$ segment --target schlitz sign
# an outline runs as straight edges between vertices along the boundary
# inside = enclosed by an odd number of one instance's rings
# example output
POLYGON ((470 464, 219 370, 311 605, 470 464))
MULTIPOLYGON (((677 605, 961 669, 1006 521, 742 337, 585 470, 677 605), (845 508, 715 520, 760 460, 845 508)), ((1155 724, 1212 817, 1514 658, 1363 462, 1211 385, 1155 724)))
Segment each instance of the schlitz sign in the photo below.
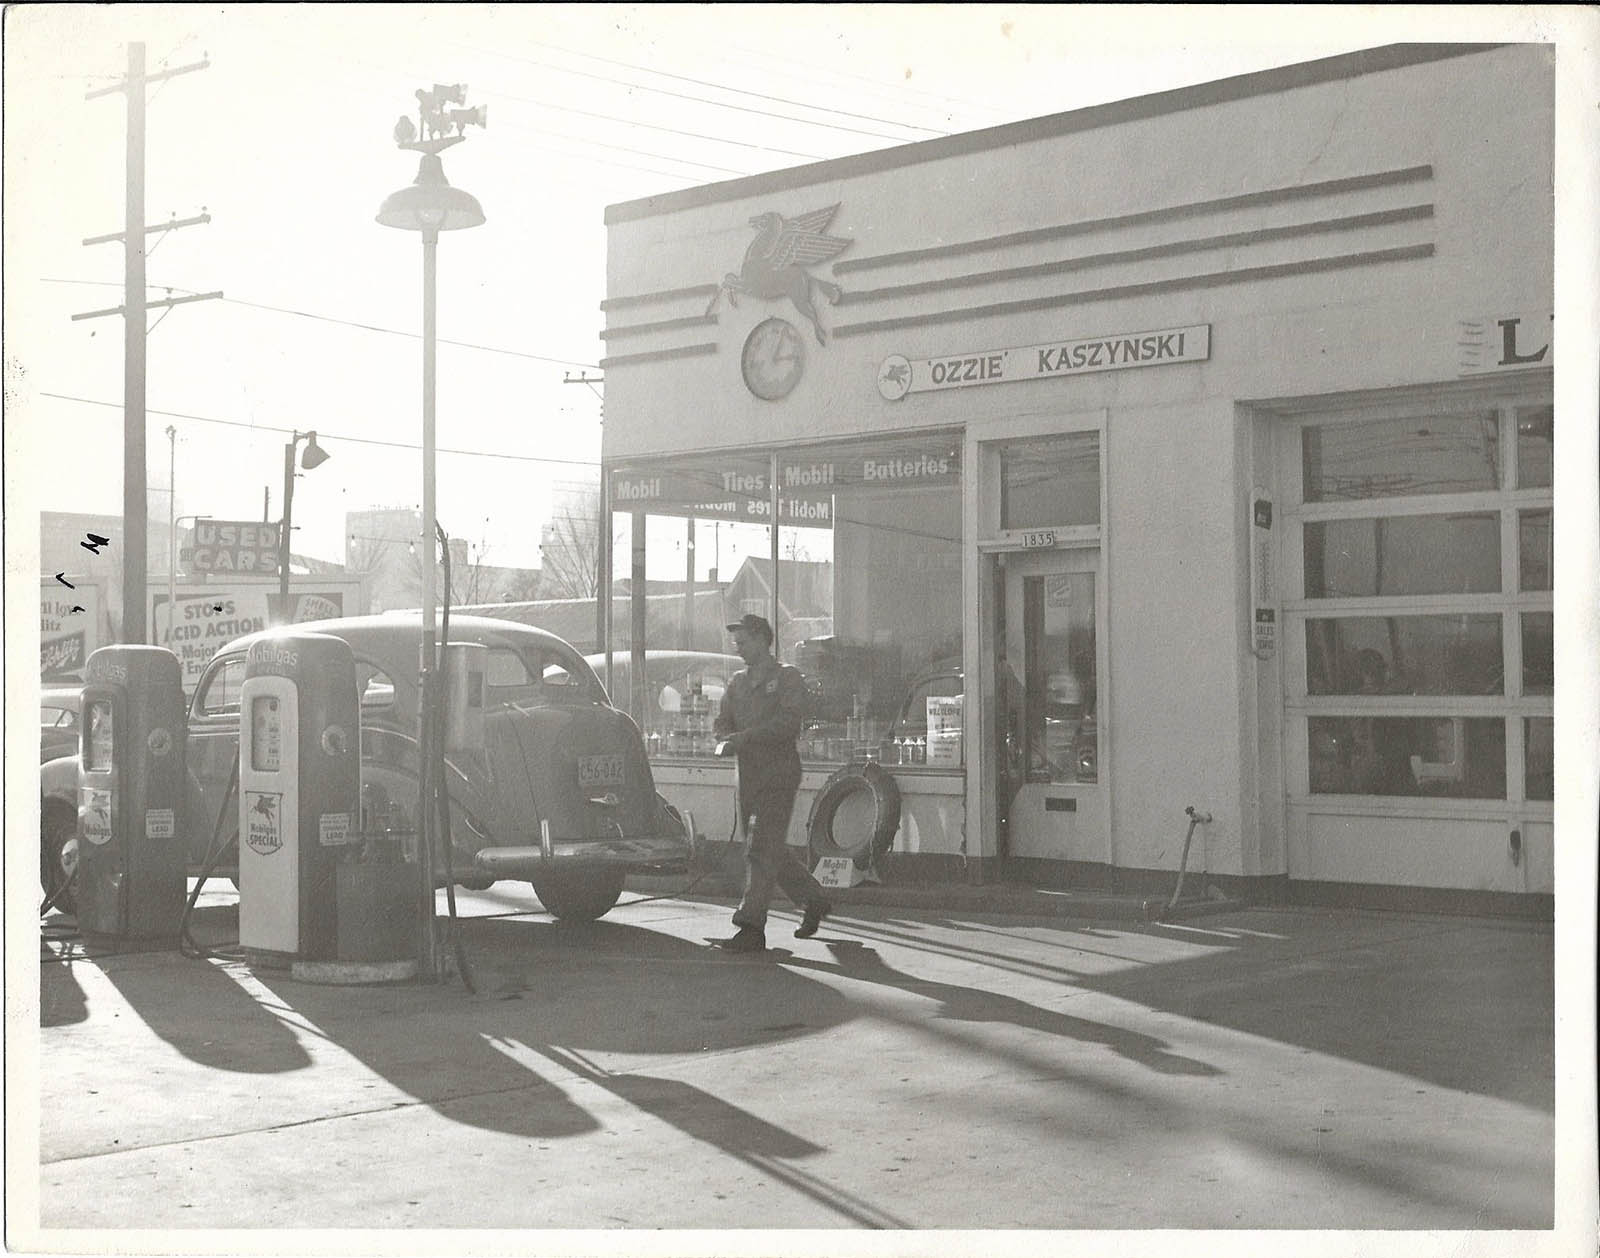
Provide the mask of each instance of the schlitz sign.
POLYGON ((887 400, 896 401, 910 393, 1084 374, 1173 363, 1206 361, 1209 357, 1210 324, 1205 324, 1059 341, 1016 348, 980 351, 916 361, 892 354, 880 366, 877 379, 880 394, 887 400))

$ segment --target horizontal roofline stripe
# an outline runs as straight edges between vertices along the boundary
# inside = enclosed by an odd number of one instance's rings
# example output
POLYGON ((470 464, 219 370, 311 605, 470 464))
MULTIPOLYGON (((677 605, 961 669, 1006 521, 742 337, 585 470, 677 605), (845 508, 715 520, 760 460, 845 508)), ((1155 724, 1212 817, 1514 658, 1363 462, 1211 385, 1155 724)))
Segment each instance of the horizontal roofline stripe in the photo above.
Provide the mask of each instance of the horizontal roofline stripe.
POLYGON ((977 272, 942 279, 843 292, 838 305, 851 305, 1000 282, 1031 279, 1118 264, 1158 259, 1217 249, 1246 246, 1299 237, 1416 221, 1433 217, 1433 204, 1418 205, 1303 223, 1250 230, 1087 255, 1026 266, 977 272))
POLYGON ((1049 297, 1028 299, 926 314, 836 326, 831 334, 835 339, 909 327, 986 318, 1152 294, 1218 286, 1431 257, 1435 247, 1428 243, 1388 249, 1195 275, 1102 288, 1049 297))
POLYGON ((1012 233, 965 242, 843 260, 833 265, 834 276, 861 270, 1017 246, 1080 235, 1103 230, 1140 225, 1237 209, 1252 208, 1293 200, 1332 195, 1431 179, 1434 171, 1430 164, 1267 190, 1012 233))
POLYGON ((1450 44, 1405 43, 1366 49, 985 129, 665 193, 607 206, 603 219, 608 226, 763 194, 768 194, 1027 142, 1380 72, 1486 52, 1508 46, 1504 43, 1450 44))
POLYGON ((598 334, 603 341, 657 332, 718 324, 719 316, 715 314, 704 314, 604 329, 598 334))
POLYGON ((718 351, 718 345, 713 342, 668 349, 604 357, 598 365, 603 370, 618 366, 713 354, 718 351))
POLYGON ((720 291, 719 285, 708 283, 633 295, 608 298, 600 302, 601 311, 615 310, 650 303, 692 297, 708 297, 720 291))

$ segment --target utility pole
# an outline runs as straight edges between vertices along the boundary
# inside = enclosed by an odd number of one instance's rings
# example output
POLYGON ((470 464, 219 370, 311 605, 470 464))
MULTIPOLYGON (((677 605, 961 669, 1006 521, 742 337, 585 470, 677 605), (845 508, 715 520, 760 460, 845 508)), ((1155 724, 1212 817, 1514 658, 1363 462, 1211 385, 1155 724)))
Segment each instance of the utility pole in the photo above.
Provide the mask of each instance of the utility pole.
MULTIPOLYGON (((608 499, 608 471, 602 466, 601 491, 596 524, 596 573, 599 586, 596 607, 596 644, 605 654, 605 685, 611 685, 611 657, 609 629, 612 608, 610 539, 607 524, 610 506, 608 499)), ((589 377, 586 370, 581 369, 577 377, 564 371, 562 383, 584 385, 601 400, 603 425, 603 394, 597 386, 603 387, 603 376, 589 377)), ((690 520, 690 564, 693 564, 693 524, 690 520)), ((692 593, 686 614, 692 617, 692 593)), ((692 588, 693 570, 691 565, 690 582, 692 588)))
POLYGON ((141 42, 129 43, 127 77, 122 83, 85 94, 87 100, 121 90, 127 96, 125 231, 83 240, 85 245, 121 240, 125 243, 125 287, 123 307, 72 315, 73 321, 121 313, 125 321, 125 369, 122 642, 143 644, 149 639, 146 618, 146 580, 148 568, 148 505, 146 499, 146 310, 223 296, 221 291, 146 303, 146 234, 209 221, 209 216, 151 227, 144 224, 145 94, 148 84, 207 67, 209 60, 151 75, 145 73, 145 45, 141 42))

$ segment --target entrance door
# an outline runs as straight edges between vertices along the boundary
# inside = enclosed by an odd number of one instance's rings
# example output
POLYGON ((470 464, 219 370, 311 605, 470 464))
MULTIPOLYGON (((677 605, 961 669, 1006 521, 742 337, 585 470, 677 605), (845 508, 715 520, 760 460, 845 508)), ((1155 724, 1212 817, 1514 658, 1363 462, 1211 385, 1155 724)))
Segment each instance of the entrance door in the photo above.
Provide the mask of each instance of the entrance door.
POLYGON ((1108 850, 1096 703, 1099 685, 1098 624, 1098 548, 1005 553, 997 556, 996 695, 997 744, 1004 746, 997 799, 1001 815, 1000 850, 1002 857, 1105 862, 1108 850))

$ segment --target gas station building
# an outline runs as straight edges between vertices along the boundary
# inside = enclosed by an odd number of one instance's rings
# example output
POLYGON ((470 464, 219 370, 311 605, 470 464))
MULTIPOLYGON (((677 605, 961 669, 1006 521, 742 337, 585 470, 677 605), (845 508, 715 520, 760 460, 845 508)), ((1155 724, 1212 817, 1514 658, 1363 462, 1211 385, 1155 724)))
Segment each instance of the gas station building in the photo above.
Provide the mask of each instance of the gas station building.
MULTIPOLYGON (((1552 545, 1554 68, 1552 51, 1535 45, 1396 45, 616 205, 607 210, 605 494, 608 578, 630 577, 636 602, 669 581, 705 580, 730 538, 757 538, 781 584, 786 559, 829 566, 832 623, 789 622, 782 588, 754 610, 774 620, 779 658, 808 672, 816 702, 790 842, 804 844, 808 803, 840 764, 867 756, 888 762, 903 810, 883 876, 1122 890, 1171 886, 1189 805, 1209 815, 1190 865, 1250 899, 1407 905, 1548 915, 1554 898, 1552 545)), ((669 737, 652 746, 657 787, 717 838, 731 812, 735 769, 669 737)), ((608 640, 618 652, 731 651, 684 635, 626 633, 613 614, 608 640)), ((636 659, 629 705, 644 714, 646 671, 636 659)))

